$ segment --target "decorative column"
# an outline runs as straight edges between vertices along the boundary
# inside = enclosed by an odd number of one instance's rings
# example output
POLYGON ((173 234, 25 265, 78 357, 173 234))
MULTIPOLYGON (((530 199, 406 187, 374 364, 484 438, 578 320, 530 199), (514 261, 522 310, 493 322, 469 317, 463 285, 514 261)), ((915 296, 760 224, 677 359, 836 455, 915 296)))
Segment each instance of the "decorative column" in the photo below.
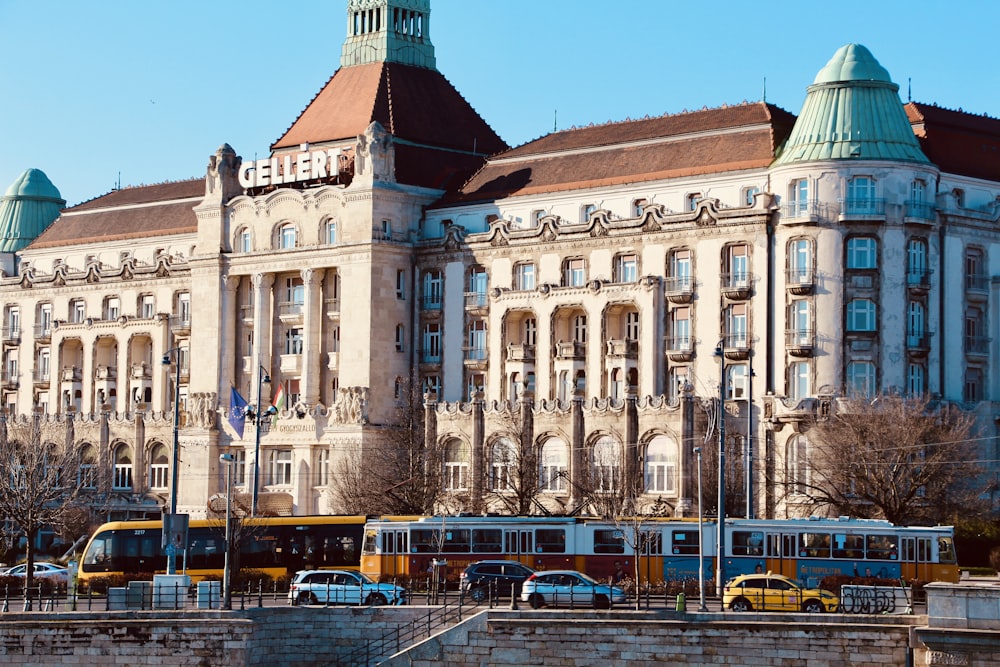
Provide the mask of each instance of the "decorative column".
POLYGON ((242 356, 239 342, 236 338, 236 322, 241 316, 237 293, 241 280, 241 276, 229 276, 223 278, 224 292, 221 307, 221 340, 230 345, 233 353, 228 355, 223 355, 220 360, 219 385, 218 390, 221 404, 229 399, 227 383, 237 378, 237 368, 243 368, 238 362, 242 356))
POLYGON ((274 274, 266 273, 258 273, 253 276, 253 299, 254 309, 253 324, 254 328, 253 347, 254 365, 258 364, 269 372, 273 374, 275 369, 271 368, 272 347, 271 322, 271 315, 272 297, 271 288, 274 282, 274 274))
POLYGON ((304 331, 301 376, 301 401, 309 406, 314 406, 319 402, 322 371, 325 365, 320 358, 322 347, 322 315, 323 301, 320 287, 325 273, 323 269, 306 268, 301 271, 305 294, 303 307, 304 313, 303 327, 304 331))

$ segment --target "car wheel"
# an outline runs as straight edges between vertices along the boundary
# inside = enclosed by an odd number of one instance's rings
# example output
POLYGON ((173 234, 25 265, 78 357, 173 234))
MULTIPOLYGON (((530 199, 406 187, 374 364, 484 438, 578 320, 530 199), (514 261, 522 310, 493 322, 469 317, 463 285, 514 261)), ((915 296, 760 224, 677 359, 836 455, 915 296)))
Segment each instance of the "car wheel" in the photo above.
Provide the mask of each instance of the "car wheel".
POLYGON ((297 601, 297 604, 302 605, 311 605, 318 604, 318 601, 315 595, 310 592, 304 591, 299 594, 297 601))
POLYGON ((602 594, 598 594, 594 596, 593 603, 593 607, 596 609, 610 609, 610 601, 608 597, 602 594))
POLYGON ((530 606, 534 609, 538 609, 544 605, 544 600, 542 596, 537 593, 533 593, 529 598, 529 602, 530 606))
POLYGON ((482 586, 473 588, 470 592, 470 597, 474 602, 481 603, 487 600, 488 594, 486 587, 482 586))
POLYGON ((802 610, 807 613, 822 613, 824 610, 823 605, 817 600, 808 600, 803 603, 802 610))
POLYGON ((371 606, 382 606, 387 604, 387 598, 383 594, 379 593, 372 593, 368 598, 367 603, 371 606))
POLYGON ((751 603, 745 598, 740 597, 732 601, 730 605, 730 610, 738 612, 746 612, 753 611, 753 607, 751 603))

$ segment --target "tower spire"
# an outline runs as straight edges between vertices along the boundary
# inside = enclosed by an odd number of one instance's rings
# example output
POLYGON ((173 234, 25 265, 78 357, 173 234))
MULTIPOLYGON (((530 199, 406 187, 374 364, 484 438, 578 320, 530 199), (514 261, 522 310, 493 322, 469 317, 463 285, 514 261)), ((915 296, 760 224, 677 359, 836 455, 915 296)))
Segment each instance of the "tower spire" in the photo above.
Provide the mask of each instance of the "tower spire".
POLYGON ((429 31, 430 0, 349 0, 347 7, 347 37, 343 46, 340 66, 344 67, 379 62, 392 62, 430 69, 436 69, 436 61, 429 31))

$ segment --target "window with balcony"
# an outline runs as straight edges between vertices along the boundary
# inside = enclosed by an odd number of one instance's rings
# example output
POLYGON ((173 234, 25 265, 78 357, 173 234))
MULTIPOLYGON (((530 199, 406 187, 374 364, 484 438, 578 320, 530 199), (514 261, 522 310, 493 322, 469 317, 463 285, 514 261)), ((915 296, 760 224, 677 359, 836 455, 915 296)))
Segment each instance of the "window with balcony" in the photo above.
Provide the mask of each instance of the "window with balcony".
POLYGON ((537 323, 535 318, 531 317, 526 317, 523 322, 523 344, 532 346, 536 345, 537 335, 537 323))
POLYGON ((638 259, 636 253, 625 253, 617 256, 615 260, 615 281, 619 283, 634 283, 638 277, 638 259))
POLYGON ((318 487, 325 487, 329 485, 330 481, 329 469, 330 457, 330 452, 329 448, 324 446, 317 452, 315 466, 316 471, 314 479, 314 485, 318 487))
POLYGON ((566 442, 558 438, 549 438, 543 443, 540 453, 539 469, 540 469, 539 489, 544 492, 565 492, 568 487, 567 477, 569 456, 566 442))
POLYGON ((965 262, 964 260, 966 289, 974 291, 986 291, 988 284, 985 267, 985 254, 981 248, 973 247, 968 247, 965 252, 965 262))
POLYGON ((875 363, 868 361, 850 361, 847 366, 847 392, 849 397, 864 399, 869 399, 875 396, 877 387, 876 382, 876 372, 875 363))
POLYGON ((576 287, 583 286, 586 281, 586 266, 584 258, 570 258, 563 261, 563 285, 569 287, 576 287))
POLYGON ((802 284, 811 284, 813 280, 813 243, 808 239, 793 239, 788 245, 788 281, 791 285, 802 284))
POLYGON ((743 244, 728 246, 725 251, 726 256, 725 259, 727 274, 724 279, 726 287, 745 287, 749 285, 750 278, 749 271, 749 249, 747 245, 743 244))
POLYGON ((746 364, 726 364, 726 398, 729 400, 737 400, 746 399, 748 395, 748 369, 746 364))
POLYGON ((907 244, 907 282, 908 286, 919 286, 928 284, 928 249, 927 240, 920 238, 911 238, 907 244))
POLYGON ((671 252, 668 259, 666 290, 668 294, 689 294, 693 291, 692 274, 692 264, 691 251, 687 249, 678 249, 671 252))
POLYGON ((527 291, 534 290, 536 285, 535 266, 533 263, 520 263, 515 266, 514 285, 514 289, 520 291, 527 291))
POLYGON ((35 376, 36 381, 47 382, 50 380, 50 350, 47 348, 42 348, 38 350, 36 359, 35 376))
POLYGON ((659 435, 652 438, 647 446, 643 463, 644 467, 644 492, 651 493, 675 494, 677 487, 677 447, 674 441, 667 436, 659 435))
POLYGON ((800 179, 790 182, 789 199, 787 208, 789 217, 804 217, 810 213, 809 186, 808 179, 800 179))
POLYGON ((487 302, 487 296, 489 285, 488 275, 485 269, 481 266, 473 266, 468 270, 467 278, 466 307, 480 308, 485 306, 487 302))
POLYGON ((969 306, 965 312, 965 324, 964 328, 965 336, 965 352, 968 354, 985 355, 988 351, 988 344, 989 340, 986 334, 986 324, 985 313, 983 309, 977 306, 969 306))
POLYGON ((470 459, 469 448, 459 440, 451 440, 445 448, 444 475, 444 487, 446 491, 454 492, 468 490, 470 459))
POLYGON ((421 361, 424 363, 440 363, 441 359, 441 327, 439 323, 433 322, 424 325, 422 335, 422 346, 421 361))
POLYGON ((691 331, 691 309, 687 307, 678 307, 670 311, 669 319, 668 350, 677 352, 690 351, 692 348, 691 331))
POLYGON ((4 339, 19 339, 21 335, 20 328, 20 310, 18 306, 6 306, 4 316, 4 339))
POLYGON ((304 327, 291 327, 285 332, 284 349, 284 355, 301 355, 303 352, 304 338, 304 327))
POLYGON ((325 222, 323 228, 323 238, 326 244, 331 245, 335 245, 337 242, 337 229, 338 225, 336 220, 330 219, 325 222))
POLYGON ((576 315, 573 320, 573 338, 574 342, 584 344, 587 340, 587 315, 576 315))
POLYGON ((743 303, 729 305, 725 311, 725 328, 724 345, 727 350, 739 350, 748 348, 748 329, 747 306, 743 303))
POLYGON ((812 343, 811 309, 811 305, 809 301, 805 299, 800 299, 792 302, 789 311, 789 319, 790 327, 788 345, 806 345, 812 343))
POLYGON ((52 305, 48 303, 39 304, 36 317, 36 336, 43 338, 51 337, 52 321, 52 305))
POLYGON ((296 247, 297 239, 297 232, 296 227, 292 224, 288 223, 283 225, 279 228, 279 249, 292 249, 296 247))
POLYGON ((466 359, 474 361, 484 361, 487 357, 487 336, 486 323, 483 319, 470 322, 467 332, 467 340, 466 359))
POLYGON ((876 307, 874 302, 868 299, 853 299, 848 303, 847 312, 847 331, 852 332, 874 332, 876 329, 876 307))
POLYGON ((609 436, 601 436, 594 444, 591 451, 591 487, 594 492, 611 492, 616 490, 621 486, 622 458, 621 446, 609 436))
POLYGON ((422 385, 422 390, 424 394, 429 393, 440 397, 441 385, 440 375, 428 375, 423 378, 422 385))
POLYGON ((786 464, 785 474, 791 492, 797 494, 803 494, 807 492, 810 484, 809 445, 808 440, 804 435, 795 435, 787 441, 785 458, 786 464))
POLYGON ((907 311, 907 347, 912 348, 922 348, 925 344, 924 340, 926 335, 926 310, 923 304, 917 301, 912 301, 908 304, 907 311))
POLYGON ((810 369, 808 361, 799 361, 789 364, 788 371, 788 397, 795 400, 801 400, 811 395, 810 378, 810 369))
POLYGON ((271 451, 269 455, 269 474, 268 485, 277 486, 287 486, 292 484, 292 450, 286 449, 277 450, 271 451))
POLYGON ((628 311, 625 315, 625 339, 628 341, 639 341, 639 313, 636 311, 628 311))
POLYGON ((871 176, 855 176, 849 180, 848 185, 846 204, 844 212, 849 215, 866 215, 882 213, 876 197, 876 182, 871 176))
POLYGON ((189 325, 191 318, 190 293, 186 292, 182 292, 177 295, 176 316, 180 323, 189 325))
POLYGON ((133 487, 133 460, 131 448, 126 445, 119 445, 114 449, 113 456, 113 478, 112 482, 113 490, 126 491, 131 491, 133 487))
POLYGON ((149 484, 150 488, 156 490, 163 490, 169 488, 169 458, 166 446, 162 444, 156 444, 153 449, 150 455, 150 461, 149 484))
POLYGON ((441 272, 435 269, 426 271, 423 276, 422 283, 422 301, 424 310, 439 310, 442 304, 443 288, 443 281, 441 272))
POLYGON ((876 239, 872 237, 862 236, 848 238, 847 245, 847 269, 856 270, 865 270, 876 269, 878 266, 878 251, 876 239))

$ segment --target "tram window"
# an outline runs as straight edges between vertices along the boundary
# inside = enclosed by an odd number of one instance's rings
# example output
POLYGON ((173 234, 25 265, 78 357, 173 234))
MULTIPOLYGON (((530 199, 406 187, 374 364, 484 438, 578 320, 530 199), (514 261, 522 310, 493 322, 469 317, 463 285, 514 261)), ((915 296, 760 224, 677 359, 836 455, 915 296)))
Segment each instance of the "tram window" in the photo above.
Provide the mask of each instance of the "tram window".
POLYGON ((451 553, 468 553, 470 550, 470 535, 471 531, 468 529, 452 529, 445 531, 445 537, 441 551, 451 553))
POLYGON ((93 541, 90 548, 85 554, 84 565, 101 565, 106 564, 109 559, 113 543, 111 534, 107 534, 93 541))
POLYGON ((566 542, 565 531, 562 529, 537 529, 535 532, 536 551, 540 553, 565 553, 566 542))
POLYGON ((869 559, 890 560, 895 560, 897 557, 897 539, 895 535, 867 535, 867 556, 869 559))
POLYGON ((830 534, 824 533, 801 533, 799 541, 799 557, 813 557, 830 558, 831 545, 830 534))
POLYGON ((407 541, 406 539, 407 535, 406 533, 401 531, 396 531, 396 553, 402 554, 407 553, 408 550, 406 545, 407 541))
POLYGON ((658 531, 645 531, 640 534, 640 541, 641 553, 645 555, 662 555, 663 551, 662 534, 658 531))
POLYGON ((833 545, 833 554, 834 558, 860 559, 864 557, 864 537, 860 535, 834 534, 833 545))
MULTIPOLYGON (((394 553, 394 544, 393 533, 389 532, 387 533, 383 533, 381 543, 382 541, 381 552, 384 554, 389 554, 394 553)), ((366 546, 366 553, 368 550, 366 546)))
POLYGON ((473 552, 484 553, 500 553, 502 550, 502 531, 499 529, 473 529, 472 534, 472 548, 473 552))
POLYGON ((363 553, 372 554, 376 553, 376 545, 377 535, 374 530, 368 530, 365 532, 363 553))
POLYGON ((938 539, 938 561, 941 563, 956 563, 956 558, 952 538, 948 537, 942 537, 938 539))
POLYGON ((439 551, 438 546, 440 543, 440 534, 438 530, 430 529, 414 529, 411 533, 411 552, 416 553, 435 553, 439 551))
POLYGON ((594 535, 594 543, 593 547, 594 553, 624 553, 624 538, 621 531, 612 529, 610 530, 595 530, 594 535))
POLYGON ((699 550, 698 530, 674 530, 671 535, 672 541, 672 553, 676 555, 697 555, 699 550))
POLYGON ((732 539, 732 551, 733 555, 742 555, 759 556, 763 555, 763 546, 764 536, 762 532, 756 531, 734 531, 732 539))

